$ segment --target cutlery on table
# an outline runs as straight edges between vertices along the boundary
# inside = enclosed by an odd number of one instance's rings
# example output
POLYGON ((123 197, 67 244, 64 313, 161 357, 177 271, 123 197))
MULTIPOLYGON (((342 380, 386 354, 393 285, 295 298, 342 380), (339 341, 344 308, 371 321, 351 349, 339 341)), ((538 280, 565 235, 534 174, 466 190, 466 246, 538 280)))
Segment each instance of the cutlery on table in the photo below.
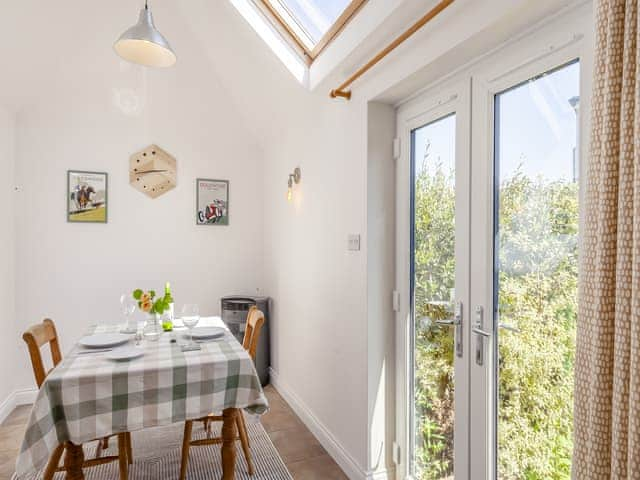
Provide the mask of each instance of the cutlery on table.
POLYGON ((88 354, 95 353, 102 353, 109 352, 113 350, 114 349, 111 348, 107 349, 103 349, 85 350, 77 352, 78 355, 88 354))

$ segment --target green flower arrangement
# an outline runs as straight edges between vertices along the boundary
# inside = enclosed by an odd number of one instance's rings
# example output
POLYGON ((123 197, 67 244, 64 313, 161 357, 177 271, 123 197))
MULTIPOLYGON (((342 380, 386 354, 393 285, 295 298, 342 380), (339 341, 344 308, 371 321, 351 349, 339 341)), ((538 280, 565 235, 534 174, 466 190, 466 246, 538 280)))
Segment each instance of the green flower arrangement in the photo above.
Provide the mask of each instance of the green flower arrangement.
POLYGON ((146 313, 162 315, 166 311, 170 309, 170 305, 173 301, 170 294, 166 294, 162 297, 156 298, 156 293, 153 289, 146 292, 140 289, 133 290, 133 297, 138 303, 140 310, 146 313))

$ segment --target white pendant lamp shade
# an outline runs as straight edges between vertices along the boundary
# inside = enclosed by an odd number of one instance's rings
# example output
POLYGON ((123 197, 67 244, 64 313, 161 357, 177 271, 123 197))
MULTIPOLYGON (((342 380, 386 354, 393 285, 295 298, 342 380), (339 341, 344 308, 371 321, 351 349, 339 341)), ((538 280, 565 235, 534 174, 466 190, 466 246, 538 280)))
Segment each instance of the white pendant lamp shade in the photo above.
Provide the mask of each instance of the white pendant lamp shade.
POLYGON ((138 23, 123 33, 114 45, 114 49, 119 56, 126 60, 134 63, 152 67, 168 67, 173 65, 176 61, 176 56, 165 37, 155 28, 151 11, 146 4, 140 12, 138 23))

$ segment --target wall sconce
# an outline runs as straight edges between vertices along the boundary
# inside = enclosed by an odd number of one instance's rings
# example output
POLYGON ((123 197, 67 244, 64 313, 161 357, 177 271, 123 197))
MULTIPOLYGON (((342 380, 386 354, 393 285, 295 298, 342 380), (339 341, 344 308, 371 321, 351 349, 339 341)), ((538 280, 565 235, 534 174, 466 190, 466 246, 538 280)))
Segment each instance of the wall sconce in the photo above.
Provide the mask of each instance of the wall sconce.
POLYGON ((296 167, 293 172, 294 173, 289 174, 288 178, 288 182, 287 199, 290 203, 293 197, 293 185, 299 183, 301 179, 301 171, 299 167, 296 167))

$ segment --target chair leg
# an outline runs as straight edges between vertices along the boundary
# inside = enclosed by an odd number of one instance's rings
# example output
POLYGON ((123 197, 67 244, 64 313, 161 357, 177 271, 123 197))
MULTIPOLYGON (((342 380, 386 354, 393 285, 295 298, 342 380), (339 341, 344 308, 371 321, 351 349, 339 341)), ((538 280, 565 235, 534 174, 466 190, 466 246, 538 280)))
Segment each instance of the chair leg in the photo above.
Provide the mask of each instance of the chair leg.
POLYGON ((57 469, 62 455, 64 451, 64 444, 58 445, 55 449, 48 462, 45 470, 43 476, 43 480, 52 480, 56 470, 57 469))
POLYGON ((130 432, 126 432, 125 434, 126 438, 126 443, 127 457, 129 465, 133 464, 132 443, 131 437, 131 433, 130 432))
POLYGON ((98 439, 98 444, 96 450, 96 454, 95 458, 100 458, 103 452, 109 448, 109 437, 105 437, 99 440, 98 439))
POLYGON ((244 423, 243 412, 239 411, 236 416, 236 422, 237 428, 239 435, 242 448, 248 467, 248 472, 251 477, 254 473, 254 469, 252 461, 251 454, 249 446, 248 434, 246 428, 246 424, 244 423))
POLYGON ((126 433, 121 433, 117 435, 118 449, 119 476, 120 480, 128 480, 128 472, 127 449, 127 442, 126 433))
POLYGON ((207 418, 206 417, 203 421, 203 430, 205 431, 207 439, 208 438, 210 438, 210 434, 209 419, 207 418))
POLYGON ((247 434, 247 444, 250 448, 250 439, 248 435, 248 431, 246 425, 245 417, 243 412, 240 412, 243 414, 239 414, 238 417, 241 423, 244 430, 247 434))
POLYGON ((186 473, 188 462, 189 452, 190 446, 193 421, 186 421, 184 431, 183 438, 182 455, 180 471, 180 475, 179 480, 186 480, 186 473))
POLYGON ((64 470, 66 471, 65 479, 70 480, 85 480, 83 469, 85 459, 82 445, 77 445, 67 441, 65 444, 64 470))

